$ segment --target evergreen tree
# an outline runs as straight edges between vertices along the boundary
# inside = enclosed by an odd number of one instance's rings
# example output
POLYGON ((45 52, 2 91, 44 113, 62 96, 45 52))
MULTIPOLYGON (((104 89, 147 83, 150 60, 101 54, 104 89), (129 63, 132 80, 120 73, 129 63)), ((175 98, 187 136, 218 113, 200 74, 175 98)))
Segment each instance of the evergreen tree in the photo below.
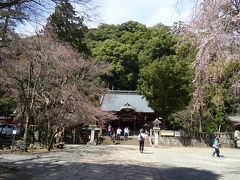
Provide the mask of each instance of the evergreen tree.
POLYGON ((192 85, 191 87, 192 73, 190 66, 194 58, 194 52, 190 44, 187 41, 186 43, 179 45, 175 48, 175 55, 165 56, 155 60, 151 63, 141 69, 138 82, 138 91, 145 96, 148 101, 150 106, 154 109, 157 114, 158 115, 164 118, 165 123, 169 126, 172 122, 166 122, 171 114, 183 109, 188 105, 191 99, 192 85))
POLYGON ((27 15, 26 14, 26 7, 25 7, 20 4, 21 5, 18 5, 10 7, 4 9, 0 9, 0 35, 1 41, 3 44, 4 45, 8 44, 9 39, 7 37, 10 35, 8 34, 14 32, 14 29, 19 22, 22 23, 23 23, 24 20, 28 19, 27 15))
POLYGON ((57 35, 60 40, 60 41, 69 43, 76 49, 80 52, 85 54, 89 54, 88 48, 87 47, 84 41, 84 35, 86 31, 87 33, 87 26, 84 25, 84 19, 83 17, 79 17, 71 4, 68 0, 62 0, 60 4, 55 8, 55 12, 48 18, 48 24, 52 25, 53 30, 57 35))

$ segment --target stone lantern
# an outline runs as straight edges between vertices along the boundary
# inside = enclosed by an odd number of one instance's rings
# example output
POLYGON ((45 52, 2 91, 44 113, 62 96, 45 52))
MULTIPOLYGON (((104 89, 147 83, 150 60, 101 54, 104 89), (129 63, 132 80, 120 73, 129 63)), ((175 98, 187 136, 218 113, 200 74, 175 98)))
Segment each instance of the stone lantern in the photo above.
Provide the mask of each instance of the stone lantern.
POLYGON ((154 146, 158 146, 159 142, 158 140, 159 140, 160 125, 162 122, 159 120, 163 119, 160 117, 158 118, 157 118, 153 121, 154 127, 153 126, 154 136, 154 146))
POLYGON ((160 117, 158 118, 157 118, 153 121, 154 127, 152 128, 159 128, 160 130, 160 124, 163 122, 159 121, 163 118, 160 117))
POLYGON ((96 145, 96 142, 94 142, 95 134, 95 128, 98 126, 94 125, 89 125, 89 127, 91 130, 90 141, 86 144, 91 145, 96 145))

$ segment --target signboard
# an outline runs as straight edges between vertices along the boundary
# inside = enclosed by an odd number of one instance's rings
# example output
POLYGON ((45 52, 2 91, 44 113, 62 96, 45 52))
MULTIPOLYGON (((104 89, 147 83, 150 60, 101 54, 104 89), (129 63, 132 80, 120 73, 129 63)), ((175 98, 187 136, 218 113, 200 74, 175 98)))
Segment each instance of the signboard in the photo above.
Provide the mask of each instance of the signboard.
POLYGON ((160 130, 160 135, 163 136, 175 136, 175 135, 174 131, 168 130, 160 130))
POLYGON ((17 133, 17 130, 13 130, 12 133, 14 135, 18 134, 17 133))

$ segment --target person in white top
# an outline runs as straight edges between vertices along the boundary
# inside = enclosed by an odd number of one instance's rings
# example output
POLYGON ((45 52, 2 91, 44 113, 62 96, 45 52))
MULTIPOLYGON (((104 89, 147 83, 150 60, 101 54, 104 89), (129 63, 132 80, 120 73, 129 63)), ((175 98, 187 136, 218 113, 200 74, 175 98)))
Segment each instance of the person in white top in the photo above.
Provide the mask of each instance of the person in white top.
POLYGON ((143 129, 140 129, 140 132, 138 136, 139 143, 139 147, 140 153, 143 153, 144 147, 145 133, 144 135, 143 129))
POLYGON ((127 140, 129 135, 129 129, 130 128, 126 127, 124 129, 124 139, 127 140))
POLYGON ((116 134, 117 134, 117 139, 120 139, 120 136, 122 132, 122 130, 118 127, 116 134))
POLYGON ((109 124, 108 129, 108 135, 111 136, 112 134, 112 129, 111 124, 109 124))

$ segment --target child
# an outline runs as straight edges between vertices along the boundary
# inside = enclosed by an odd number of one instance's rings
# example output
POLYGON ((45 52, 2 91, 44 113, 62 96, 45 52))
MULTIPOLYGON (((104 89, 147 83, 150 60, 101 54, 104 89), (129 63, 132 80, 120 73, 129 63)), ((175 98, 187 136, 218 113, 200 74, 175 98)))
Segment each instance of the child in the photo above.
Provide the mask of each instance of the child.
POLYGON ((213 156, 215 156, 216 153, 217 157, 220 157, 220 149, 219 151, 220 145, 219 138, 217 137, 216 136, 213 142, 213 145, 214 151, 212 155, 213 156))

